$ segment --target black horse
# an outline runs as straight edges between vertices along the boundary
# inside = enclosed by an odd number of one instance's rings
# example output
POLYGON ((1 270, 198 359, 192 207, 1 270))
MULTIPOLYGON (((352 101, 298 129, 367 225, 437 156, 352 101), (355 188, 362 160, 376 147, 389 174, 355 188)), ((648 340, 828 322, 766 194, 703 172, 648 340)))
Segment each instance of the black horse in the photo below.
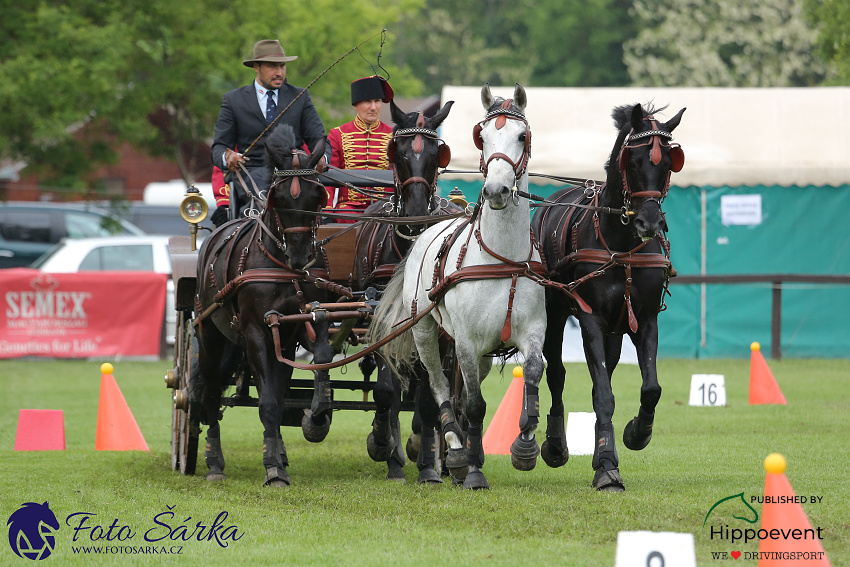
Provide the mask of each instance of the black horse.
POLYGON ((623 335, 628 333, 636 347, 642 380, 639 414, 625 427, 623 443, 632 450, 642 450, 651 439, 655 408, 662 392, 655 373, 658 336, 657 319, 671 275, 676 275, 669 260, 669 243, 665 235, 667 227, 661 204, 669 188, 670 174, 683 168, 684 155, 679 145, 669 143, 685 109, 663 124, 652 115, 662 110, 638 105, 615 107, 612 114, 619 135, 606 165, 607 179, 601 187, 590 181, 586 186, 561 190, 550 199, 566 206, 539 207, 531 224, 544 254, 551 278, 567 286, 579 299, 573 300, 556 289, 547 289, 547 331, 543 352, 548 363, 547 378, 553 402, 541 455, 550 467, 562 466, 568 459, 564 422, 563 389, 566 374, 561 359, 564 326, 570 314, 575 315, 580 324, 587 363, 593 383, 593 405, 596 416, 595 447, 592 463, 595 473, 592 486, 600 490, 621 491, 625 488, 619 472, 612 422, 615 403, 610 381, 620 357, 623 335), (592 312, 577 308, 579 300, 588 303, 592 312))
MULTIPOLYGON (((319 142, 309 155, 297 147, 291 126, 281 125, 271 133, 266 145, 271 183, 263 210, 256 217, 230 221, 207 238, 199 251, 195 323, 199 346, 199 375, 194 381, 189 395, 200 403, 201 422, 209 425, 205 457, 209 470, 207 480, 224 479, 224 459, 221 448, 219 427, 221 396, 244 359, 258 392, 259 415, 263 426, 263 463, 266 470, 265 485, 284 486, 290 484, 287 455, 280 431, 284 412, 284 396, 294 368, 277 360, 276 341, 284 358, 293 359, 298 344, 312 351, 316 363, 330 362, 333 354, 328 338, 329 322, 270 324, 269 313, 286 315, 303 313, 307 304, 335 300, 343 289, 328 282, 321 252, 316 245, 317 213, 327 204, 327 192, 318 179, 317 166, 324 152, 324 142, 319 142)), ((331 421, 329 374, 316 371, 311 411, 303 412, 302 429, 307 440, 319 442, 327 435, 331 421)), ((247 392, 244 382, 236 388, 247 392)))
MULTIPOLYGON (((394 174, 394 195, 389 203, 375 203, 366 209, 364 215, 404 218, 437 216, 462 211, 459 207, 436 195, 438 167, 446 167, 450 160, 450 148, 439 141, 437 129, 450 112, 454 101, 449 101, 431 118, 420 112, 405 113, 391 101, 391 115, 395 125, 387 152, 394 174)), ((399 416, 402 386, 379 353, 360 363, 365 375, 377 367, 377 378, 373 395, 377 408, 372 430, 367 439, 368 454, 377 462, 387 461, 388 479, 404 481, 402 467, 405 463, 405 450, 401 448, 399 416)), ((382 290, 390 279, 397 264, 406 254, 418 235, 428 227, 427 223, 405 225, 368 222, 358 231, 355 266, 359 290, 372 286, 382 290)), ((442 482, 434 466, 435 428, 438 409, 431 396, 425 371, 420 365, 417 380, 404 379, 416 390, 416 411, 414 415, 414 439, 408 442, 408 455, 417 454, 417 464, 420 470, 418 482, 442 482), (421 429, 421 438, 416 442, 417 429, 421 429)))

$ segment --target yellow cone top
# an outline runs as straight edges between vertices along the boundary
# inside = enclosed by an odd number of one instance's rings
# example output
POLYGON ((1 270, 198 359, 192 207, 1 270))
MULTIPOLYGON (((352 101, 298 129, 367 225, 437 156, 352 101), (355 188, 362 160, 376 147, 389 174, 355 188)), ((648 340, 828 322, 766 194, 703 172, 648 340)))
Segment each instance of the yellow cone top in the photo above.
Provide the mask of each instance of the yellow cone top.
POLYGON ((110 363, 103 363, 101 366, 101 370, 102 374, 112 374, 113 372, 113 365, 110 363))
POLYGON ((754 342, 750 344, 751 351, 759 351, 760 349, 760 345, 758 342, 754 342))
POLYGON ((785 472, 787 464, 786 460, 783 455, 776 453, 772 453, 765 458, 764 465, 766 472, 780 474, 785 472))
POLYGON ((512 374, 513 372, 513 377, 517 378, 521 378, 525 375, 523 373, 523 368, 520 366, 515 366, 513 369, 512 374))

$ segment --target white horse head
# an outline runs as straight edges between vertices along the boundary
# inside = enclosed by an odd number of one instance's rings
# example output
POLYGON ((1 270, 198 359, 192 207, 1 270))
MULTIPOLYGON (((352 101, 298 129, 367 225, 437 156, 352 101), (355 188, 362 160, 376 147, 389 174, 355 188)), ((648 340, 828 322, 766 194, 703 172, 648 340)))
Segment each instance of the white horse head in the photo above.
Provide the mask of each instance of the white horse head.
POLYGON ((527 166, 530 155, 531 133, 524 112, 527 102, 526 92, 520 84, 516 84, 513 99, 492 96, 489 86, 486 82, 481 91, 482 104, 487 113, 484 119, 474 128, 473 135, 475 145, 482 151, 481 166, 485 179, 481 197, 495 210, 503 209, 507 204, 512 191, 516 191, 518 187, 527 185, 527 166))

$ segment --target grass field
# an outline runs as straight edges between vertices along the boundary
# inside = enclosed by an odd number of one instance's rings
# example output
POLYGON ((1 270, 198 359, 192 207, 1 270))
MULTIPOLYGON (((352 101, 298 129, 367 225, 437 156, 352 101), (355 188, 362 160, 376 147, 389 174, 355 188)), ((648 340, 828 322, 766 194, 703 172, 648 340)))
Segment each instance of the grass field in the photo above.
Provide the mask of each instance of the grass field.
MULTIPOLYGON (((329 437, 321 444, 306 443, 299 429, 283 428, 294 485, 285 490, 263 489, 261 458, 262 429, 255 408, 227 409, 221 427, 228 479, 219 485, 205 482, 203 459, 199 457, 198 476, 186 477, 170 470, 170 398, 161 378, 169 362, 116 362, 114 375, 150 447, 150 452, 98 452, 94 450, 101 363, 76 361, 0 361, 0 518, 3 522, 25 502, 49 502, 61 525, 49 565, 217 564, 292 565, 529 565, 614 566, 618 531, 650 530, 694 533, 698 565, 756 564, 755 560, 712 559, 712 552, 758 551, 758 542, 745 545, 713 540, 703 522, 714 502, 743 491, 747 498, 764 494, 763 457, 777 451, 788 457, 787 476, 797 494, 822 496, 822 503, 802 505, 813 526, 822 528, 823 545, 834 567, 850 565, 850 504, 848 416, 850 412, 850 363, 845 360, 794 360, 770 361, 771 369, 788 401, 788 406, 750 406, 747 402, 749 360, 659 360, 659 375, 663 390, 651 444, 641 452, 628 451, 619 441, 620 469, 628 490, 620 495, 592 491, 590 456, 573 456, 563 469, 550 469, 539 459, 537 469, 524 473, 513 470, 508 456, 488 456, 484 469, 492 490, 479 492, 415 484, 415 464, 406 465, 407 485, 384 481, 385 465, 372 462, 364 449, 372 415, 362 412, 337 412, 329 437), (18 452, 13 451, 19 409, 63 409, 67 443, 66 451, 18 452), (93 545, 85 531, 76 540, 65 517, 77 512, 90 512, 89 525, 114 526, 113 535, 123 526, 135 533, 131 539, 96 542, 99 546, 182 547, 180 555, 127 554, 95 555, 75 554, 71 546, 93 545), (726 375, 727 407, 699 408, 688 406, 690 378, 694 372, 726 375), (224 511, 240 539, 223 548, 213 541, 181 540, 180 525, 210 524, 224 511), (143 535, 152 528, 152 540, 170 532, 172 539, 147 544, 143 535)), ((640 377, 636 366, 621 366, 615 374, 614 388, 618 404, 614 422, 619 440, 624 425, 637 412, 640 377)), ((568 411, 591 411, 589 376, 583 364, 569 364, 565 402, 568 411)), ((501 375, 496 368, 483 385, 490 418, 512 379, 509 365, 501 375)), ((721 506, 712 512, 710 524, 749 527, 731 516, 741 509, 721 506)), ((0 542, 0 565, 27 564, 0 542)), ((549 409, 546 387, 542 387, 542 413, 549 409)), ((403 414, 403 438, 409 434, 409 414, 403 414)))

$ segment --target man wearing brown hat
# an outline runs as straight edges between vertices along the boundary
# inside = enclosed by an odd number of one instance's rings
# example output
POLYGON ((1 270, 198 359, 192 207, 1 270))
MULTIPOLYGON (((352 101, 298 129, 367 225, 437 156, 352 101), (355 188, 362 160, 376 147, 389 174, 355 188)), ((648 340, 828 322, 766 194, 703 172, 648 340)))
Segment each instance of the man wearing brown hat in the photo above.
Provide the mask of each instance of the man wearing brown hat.
MULTIPOLYGON (((260 190, 268 189, 270 181, 265 165, 265 136, 260 137, 267 127, 280 115, 273 128, 283 123, 292 126, 298 145, 305 143, 311 148, 324 137, 324 127, 308 91, 295 100, 303 90, 286 82, 286 62, 297 60, 297 56, 287 56, 278 40, 266 39, 255 43, 252 58, 243 61, 244 66, 255 69, 256 79, 250 84, 225 93, 215 128, 215 136, 211 151, 213 164, 226 173, 231 172, 226 180, 236 180, 232 172, 240 171, 243 164, 260 190), (250 147, 248 155, 239 152, 250 147), (294 102, 284 114, 280 113, 294 102)), ((215 188, 217 208, 212 217, 213 223, 219 226, 228 220, 229 189, 226 185, 220 188, 215 188)), ((236 202, 241 212, 249 205, 249 198, 239 182, 234 181, 236 202)), ((251 180, 245 179, 247 186, 251 188, 251 180)), ((330 161, 330 148, 325 155, 330 161)))
MULTIPOLYGON (((379 120, 382 103, 390 101, 393 97, 393 91, 386 80, 376 75, 359 79, 351 83, 351 101, 356 113, 354 120, 330 130, 328 140, 333 153, 330 165, 343 169, 389 169, 386 149, 392 135, 392 127, 379 120)), ((328 187, 329 202, 339 209, 357 211, 363 211, 370 203, 370 199, 364 195, 344 187, 328 187)), ((356 221, 337 220, 342 223, 356 221)))

